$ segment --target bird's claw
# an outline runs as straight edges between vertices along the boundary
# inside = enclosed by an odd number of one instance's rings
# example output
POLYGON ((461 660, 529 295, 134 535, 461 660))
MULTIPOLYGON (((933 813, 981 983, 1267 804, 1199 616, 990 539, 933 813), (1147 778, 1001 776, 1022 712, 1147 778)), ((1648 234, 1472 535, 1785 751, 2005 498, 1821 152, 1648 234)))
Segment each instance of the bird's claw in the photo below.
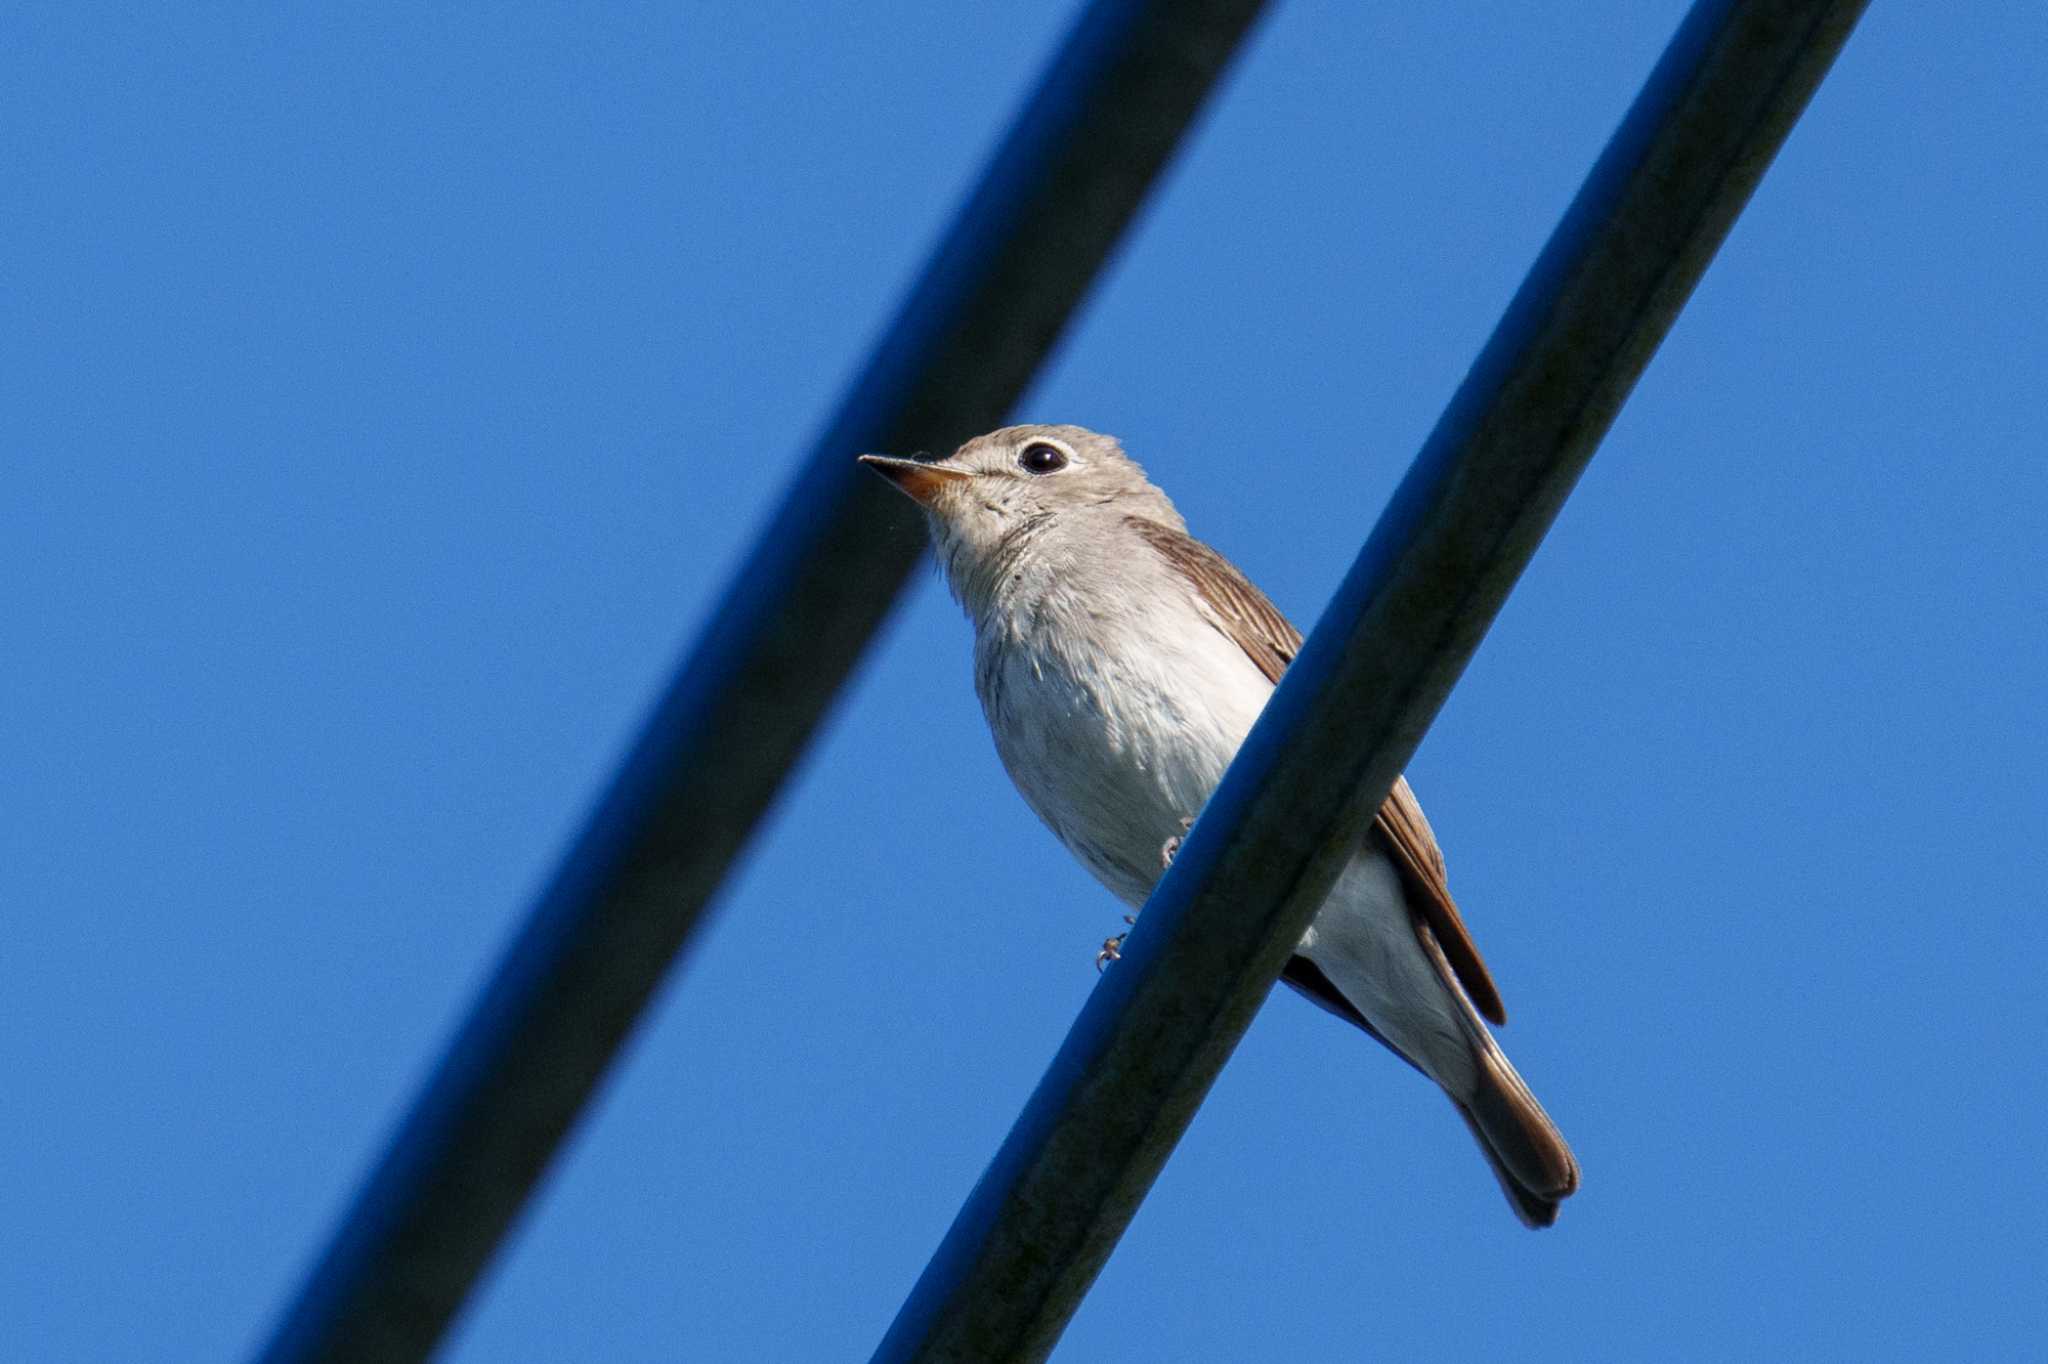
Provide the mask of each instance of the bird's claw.
POLYGON ((1194 818, 1190 816, 1180 819, 1181 832, 1168 838, 1161 847, 1161 856, 1162 870, 1169 869, 1178 853, 1184 837, 1194 822, 1194 818))
MULTIPOLYGON (((1105 970, 1108 962, 1120 960, 1120 947, 1128 935, 1126 931, 1105 940, 1095 959, 1095 963, 1099 973, 1105 970)), ((1128 925, 1135 924, 1135 915, 1123 915, 1124 922, 1128 925)))
MULTIPOLYGON (((1169 837, 1161 847, 1162 870, 1170 868, 1178 852, 1184 836, 1195 821, 1192 815, 1180 819, 1180 833, 1169 837)), ((1099 973, 1104 970, 1109 962, 1120 960, 1122 944, 1128 933, 1121 933, 1104 941, 1094 960, 1099 973)), ((1135 924, 1135 915, 1123 915, 1125 924, 1135 924)))

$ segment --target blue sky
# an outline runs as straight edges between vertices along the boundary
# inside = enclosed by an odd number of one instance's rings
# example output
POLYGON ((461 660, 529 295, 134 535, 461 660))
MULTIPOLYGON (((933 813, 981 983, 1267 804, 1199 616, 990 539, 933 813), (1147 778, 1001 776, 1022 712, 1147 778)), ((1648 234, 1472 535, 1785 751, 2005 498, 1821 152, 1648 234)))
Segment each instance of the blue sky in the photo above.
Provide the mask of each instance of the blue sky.
MULTIPOLYGON (((0 402, 4 957, 0 1336, 34 1360, 235 1358, 267 1332, 1072 14, 1071 6, 401 6, 42 7, 0 19, 0 402)), ((1550 1233, 1517 1227, 1447 1105, 1373 1045, 1284 993, 1262 1013, 1067 1334, 1060 1359, 2013 1357, 2039 1350, 2048 1203, 2042 1013, 2048 464, 2041 457, 2048 16, 2035 4, 1875 5, 1664 346, 1410 769, 1513 1016, 1503 1040, 1579 1151, 1587 1182, 1550 1233)), ((1089 959, 1120 913, 1009 790, 971 697, 966 623, 923 573, 450 1341, 449 1360, 839 1359, 871 1350, 1096 980, 1089 959)), ((1298 0, 1271 13, 1019 415, 1117 432, 1188 516, 1305 627, 1313 618, 1680 16, 1681 4, 1354 6, 1298 0)))

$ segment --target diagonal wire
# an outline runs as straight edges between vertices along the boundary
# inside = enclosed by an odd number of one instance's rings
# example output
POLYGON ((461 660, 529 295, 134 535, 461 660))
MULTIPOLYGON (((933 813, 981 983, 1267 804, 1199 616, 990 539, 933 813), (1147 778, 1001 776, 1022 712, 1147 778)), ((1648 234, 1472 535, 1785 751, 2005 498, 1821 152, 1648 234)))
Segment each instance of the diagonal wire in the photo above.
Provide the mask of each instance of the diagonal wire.
POLYGON ((917 560, 923 537, 912 513, 853 462, 860 451, 944 450, 1001 422, 1053 345, 1259 13, 1261 0, 1097 0, 1080 17, 863 372, 831 420, 618 774, 259 1357, 267 1362, 423 1360, 432 1350, 518 1214, 667 968, 686 942, 917 560))
POLYGON ((1518 292, 1145 909, 1117 964, 1093 995, 874 1355, 880 1361, 1033 1360, 1048 1354, 1290 955, 1628 394, 1847 37, 1867 0, 1701 0, 1691 10, 1518 292))

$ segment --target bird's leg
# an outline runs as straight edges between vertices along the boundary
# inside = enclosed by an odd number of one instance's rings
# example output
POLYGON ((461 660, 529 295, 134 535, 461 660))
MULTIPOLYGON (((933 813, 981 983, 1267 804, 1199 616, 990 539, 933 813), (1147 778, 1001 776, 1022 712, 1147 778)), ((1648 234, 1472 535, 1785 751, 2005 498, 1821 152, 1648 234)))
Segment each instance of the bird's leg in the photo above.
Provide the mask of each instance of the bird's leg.
MULTIPOLYGON (((1178 851, 1184 836, 1194 822, 1193 815, 1180 819, 1181 832, 1167 839, 1161 849, 1162 870, 1170 867, 1178 851)), ((1096 964, 1099 972, 1105 969, 1108 963, 1120 959, 1120 948, 1128 933, 1121 933, 1105 940, 1096 957, 1096 964)), ((1135 915, 1123 915, 1126 925, 1135 925, 1135 915)))
POLYGON ((1179 850, 1185 835, 1194 822, 1194 816, 1185 816, 1180 821, 1180 832, 1168 838, 1161 847, 1161 856, 1162 870, 1170 868, 1179 850))
MULTIPOLYGON (((1099 973, 1106 969, 1107 963, 1120 959, 1120 947, 1127 936, 1127 932, 1118 934, 1105 940, 1095 959, 1095 963, 1099 973)), ((1122 917, 1126 925, 1135 925, 1135 915, 1127 914, 1122 917)))

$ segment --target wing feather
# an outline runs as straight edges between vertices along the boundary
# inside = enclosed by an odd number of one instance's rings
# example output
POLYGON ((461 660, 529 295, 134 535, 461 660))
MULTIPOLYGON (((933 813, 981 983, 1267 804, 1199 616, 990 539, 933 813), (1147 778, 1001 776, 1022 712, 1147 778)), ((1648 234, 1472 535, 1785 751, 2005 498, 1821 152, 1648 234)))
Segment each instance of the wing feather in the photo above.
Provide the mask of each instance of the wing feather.
MULTIPOLYGON (((1399 777, 1376 819, 1376 829, 1391 849, 1408 885, 1415 891, 1409 903, 1431 929, 1464 990, 1482 1016, 1497 1024, 1505 1022, 1505 1006, 1449 891, 1444 856, 1405 776, 1399 777)), ((1301 636, 1270 600, 1224 557, 1184 532, 1135 516, 1127 522, 1191 583, 1220 631, 1237 644, 1275 685, 1300 646, 1301 636)))

